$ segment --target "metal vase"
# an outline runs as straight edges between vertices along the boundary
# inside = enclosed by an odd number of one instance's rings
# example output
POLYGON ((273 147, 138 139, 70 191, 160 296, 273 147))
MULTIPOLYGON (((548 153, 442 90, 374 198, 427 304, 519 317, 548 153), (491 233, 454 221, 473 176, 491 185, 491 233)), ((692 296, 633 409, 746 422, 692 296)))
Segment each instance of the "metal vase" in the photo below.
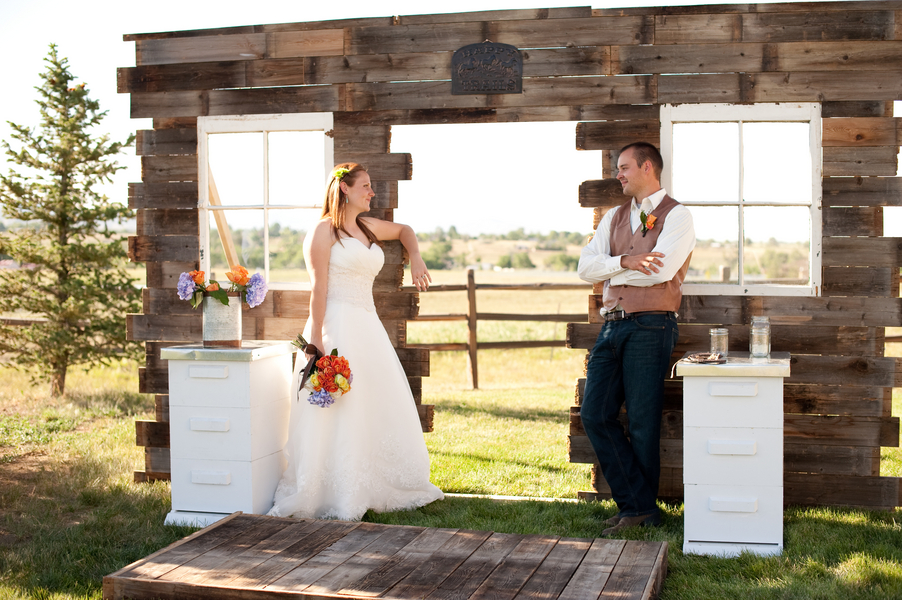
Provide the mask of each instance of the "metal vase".
POLYGON ((225 305, 215 298, 205 294, 203 298, 203 347, 221 347, 240 348, 242 336, 242 300, 240 292, 228 292, 229 304, 225 305))

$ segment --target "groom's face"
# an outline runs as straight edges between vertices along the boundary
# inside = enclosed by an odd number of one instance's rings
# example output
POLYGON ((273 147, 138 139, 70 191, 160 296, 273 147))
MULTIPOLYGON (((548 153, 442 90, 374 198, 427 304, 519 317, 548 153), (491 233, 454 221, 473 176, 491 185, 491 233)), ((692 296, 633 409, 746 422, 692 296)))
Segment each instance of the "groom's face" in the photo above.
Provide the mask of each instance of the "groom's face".
POLYGON ((645 165, 640 166, 634 156, 632 147, 622 152, 618 159, 618 173, 617 178, 620 182, 622 186, 623 192, 626 196, 635 197, 640 200, 639 196, 648 185, 649 175, 651 168, 650 164, 647 160, 645 165))

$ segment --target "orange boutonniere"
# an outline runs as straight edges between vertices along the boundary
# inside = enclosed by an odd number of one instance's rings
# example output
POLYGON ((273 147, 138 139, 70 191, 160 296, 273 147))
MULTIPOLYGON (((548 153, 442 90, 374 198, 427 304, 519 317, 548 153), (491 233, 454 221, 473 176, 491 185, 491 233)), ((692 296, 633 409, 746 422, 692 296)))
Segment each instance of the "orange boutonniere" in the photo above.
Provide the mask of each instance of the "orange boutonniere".
POLYGON ((653 215, 647 214, 643 211, 640 214, 640 220, 642 224, 642 232, 644 237, 649 229, 653 229, 655 223, 657 219, 657 217, 653 215))

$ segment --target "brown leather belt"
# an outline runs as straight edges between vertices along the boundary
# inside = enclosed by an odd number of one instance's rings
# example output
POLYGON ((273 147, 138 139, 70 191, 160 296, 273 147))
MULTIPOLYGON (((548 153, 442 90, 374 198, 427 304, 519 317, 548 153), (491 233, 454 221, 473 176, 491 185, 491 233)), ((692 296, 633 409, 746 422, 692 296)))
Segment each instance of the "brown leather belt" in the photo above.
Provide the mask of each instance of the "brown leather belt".
POLYGON ((649 315, 671 315, 676 317, 676 313, 671 311, 647 311, 628 313, 622 310, 605 313, 604 316, 605 322, 619 321, 633 318, 638 316, 649 315))

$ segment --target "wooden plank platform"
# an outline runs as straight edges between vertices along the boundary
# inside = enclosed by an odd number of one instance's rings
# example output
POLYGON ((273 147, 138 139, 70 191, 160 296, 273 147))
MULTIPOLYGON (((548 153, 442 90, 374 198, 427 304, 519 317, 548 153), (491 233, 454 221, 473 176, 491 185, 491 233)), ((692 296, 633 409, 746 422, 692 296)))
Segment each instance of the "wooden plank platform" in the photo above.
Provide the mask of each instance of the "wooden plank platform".
POLYGON ((667 569, 667 543, 512 534, 336 521, 298 520, 236 513, 110 575, 103 579, 103 599, 168 599, 363 598, 432 599, 524 599, 531 598, 581 600, 598 598, 639 599, 658 598, 667 569))

